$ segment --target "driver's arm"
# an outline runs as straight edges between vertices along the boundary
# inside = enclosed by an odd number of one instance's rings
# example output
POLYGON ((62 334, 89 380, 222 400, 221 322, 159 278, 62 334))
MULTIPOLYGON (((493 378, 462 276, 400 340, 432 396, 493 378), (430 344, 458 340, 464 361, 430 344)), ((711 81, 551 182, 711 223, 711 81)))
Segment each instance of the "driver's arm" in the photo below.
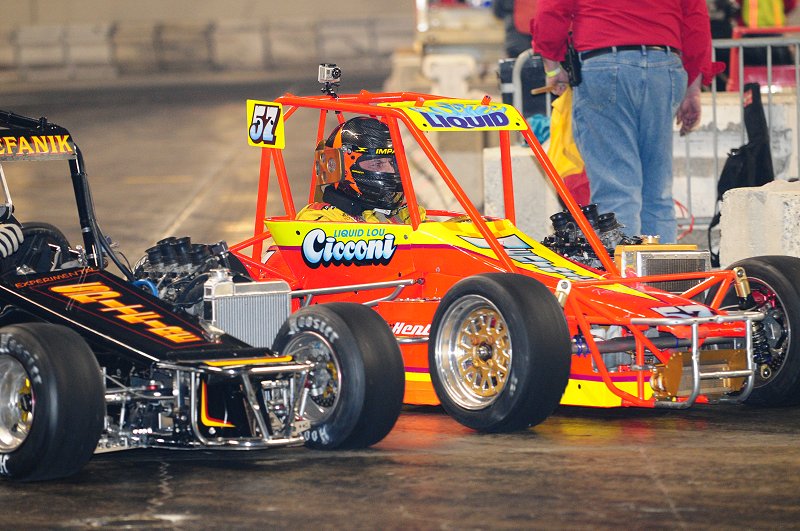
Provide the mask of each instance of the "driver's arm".
POLYGON ((6 258, 18 250, 23 240, 23 236, 21 228, 18 223, 8 222, 0 223, 0 258, 6 258))

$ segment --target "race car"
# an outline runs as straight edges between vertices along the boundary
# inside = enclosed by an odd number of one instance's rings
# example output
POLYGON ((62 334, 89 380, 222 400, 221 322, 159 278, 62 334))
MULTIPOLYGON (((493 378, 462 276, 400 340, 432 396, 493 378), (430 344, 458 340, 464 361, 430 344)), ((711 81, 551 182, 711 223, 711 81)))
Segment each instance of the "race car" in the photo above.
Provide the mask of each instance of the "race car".
POLYGON ((189 237, 161 239, 133 269, 117 255, 96 221, 82 154, 68 130, 47 121, 0 110, 0 161, 67 160, 83 239, 82 246, 71 247, 61 230, 44 222, 17 222, 2 163, 0 173, 4 195, 0 210, 1 226, 24 237, 3 238, 4 250, 0 270, 0 477, 26 481, 56 479, 77 473, 96 452, 152 447, 186 449, 247 450, 306 444, 315 449, 362 448, 377 443, 391 430, 401 410, 404 385, 401 351, 386 323, 373 311, 360 304, 334 301, 291 313, 290 287, 278 278, 255 283, 223 243, 194 244, 189 237))
POLYGON ((800 259, 784 256, 751 257, 722 270, 710 270, 708 254, 695 246, 658 244, 657 239, 625 235, 612 213, 599 213, 595 205, 578 205, 571 196, 526 121, 514 107, 490 100, 467 100, 420 93, 374 93, 336 94, 340 70, 321 64, 322 94, 306 96, 287 94, 270 101, 247 101, 248 142, 262 150, 253 237, 230 247, 254 279, 284 278, 293 293, 293 311, 330 301, 356 302, 373 308, 390 326, 403 353, 406 383, 404 402, 411 404, 440 404, 456 421, 476 430, 495 432, 522 429, 544 421, 559 404, 599 407, 687 408, 697 403, 743 402, 775 406, 800 403, 800 347, 792 332, 800 329, 800 259), (352 186, 331 176, 347 168, 359 150, 378 156, 376 148, 343 149, 341 126, 357 116, 378 120, 388 132, 404 201, 402 216, 390 214, 381 219, 321 215, 311 220, 297 212, 296 198, 318 207, 327 187, 352 186), (515 226, 513 179, 534 178, 512 174, 511 146, 527 144, 566 208, 553 214, 554 233, 539 243, 515 226), (476 206, 453 168, 464 162, 438 154, 436 145, 499 146, 505 215, 491 217, 476 206), (296 114, 317 125, 317 135, 302 143, 291 127, 296 114), (426 186, 431 198, 449 191, 452 206, 421 205, 414 189, 426 186), (267 199, 273 179, 278 186, 284 211, 267 213, 267 199), (450 141, 450 135, 481 135, 478 142, 450 141), (296 190, 298 181, 308 183, 308 193, 296 190))

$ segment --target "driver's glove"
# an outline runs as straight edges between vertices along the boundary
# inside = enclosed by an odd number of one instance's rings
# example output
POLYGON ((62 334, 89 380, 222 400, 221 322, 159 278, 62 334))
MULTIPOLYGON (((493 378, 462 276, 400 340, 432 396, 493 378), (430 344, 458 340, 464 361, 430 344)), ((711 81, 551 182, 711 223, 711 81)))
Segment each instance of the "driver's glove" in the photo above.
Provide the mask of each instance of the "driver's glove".
POLYGON ((17 224, 9 223, 0 223, 0 258, 6 258, 17 251, 24 238, 21 229, 17 224))

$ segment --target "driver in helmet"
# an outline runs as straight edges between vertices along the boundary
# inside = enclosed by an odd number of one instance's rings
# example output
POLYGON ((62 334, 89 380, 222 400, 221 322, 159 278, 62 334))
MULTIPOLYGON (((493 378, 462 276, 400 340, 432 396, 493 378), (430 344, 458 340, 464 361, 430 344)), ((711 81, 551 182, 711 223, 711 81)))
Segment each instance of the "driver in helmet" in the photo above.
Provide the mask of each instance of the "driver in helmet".
MULTIPOLYGON (((375 223, 384 222, 407 223, 410 216, 406 205, 388 125, 375 118, 361 116, 350 119, 336 127, 325 142, 320 141, 315 152, 315 166, 318 182, 324 186, 321 202, 316 202, 306 206, 298 213, 296 219, 301 220, 349 222, 356 221, 375 223)), ((421 220, 425 218, 425 210, 419 206, 421 220)))

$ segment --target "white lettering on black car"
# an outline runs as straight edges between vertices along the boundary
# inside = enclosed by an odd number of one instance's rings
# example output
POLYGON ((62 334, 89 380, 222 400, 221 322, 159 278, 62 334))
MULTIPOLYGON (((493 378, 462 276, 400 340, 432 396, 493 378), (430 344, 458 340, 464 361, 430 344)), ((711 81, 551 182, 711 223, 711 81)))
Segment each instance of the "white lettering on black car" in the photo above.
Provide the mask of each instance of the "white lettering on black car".
POLYGON ((385 265, 389 263, 396 249, 394 234, 384 234, 382 239, 363 239, 342 241, 333 236, 328 236, 323 229, 317 228, 308 232, 304 238, 302 245, 302 256, 306 264, 313 269, 320 266, 341 265, 347 266, 354 264, 358 266, 365 265, 385 265))
POLYGON ((0 456, 0 475, 9 475, 9 472, 7 468, 7 464, 9 456, 8 454, 3 454, 1 455, 0 456))

